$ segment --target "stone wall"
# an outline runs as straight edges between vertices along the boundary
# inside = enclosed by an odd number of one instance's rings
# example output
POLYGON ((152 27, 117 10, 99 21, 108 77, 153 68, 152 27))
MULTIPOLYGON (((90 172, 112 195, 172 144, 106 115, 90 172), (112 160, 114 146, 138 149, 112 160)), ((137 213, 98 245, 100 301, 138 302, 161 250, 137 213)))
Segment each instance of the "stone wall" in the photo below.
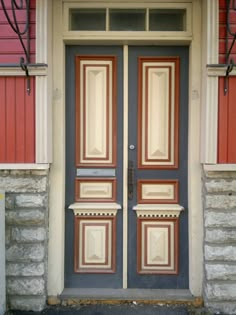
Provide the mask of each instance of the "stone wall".
POLYGON ((204 294, 205 305, 216 312, 222 312, 228 314, 236 313, 236 172, 203 171, 204 220, 205 229, 204 246, 204 267, 205 271, 204 294))
POLYGON ((0 189, 5 190, 6 194, 6 277, 7 301, 9 309, 18 309, 39 311, 44 308, 46 303, 47 273, 47 269, 48 207, 48 170, 38 170, 6 171, 0 171, 0 189))

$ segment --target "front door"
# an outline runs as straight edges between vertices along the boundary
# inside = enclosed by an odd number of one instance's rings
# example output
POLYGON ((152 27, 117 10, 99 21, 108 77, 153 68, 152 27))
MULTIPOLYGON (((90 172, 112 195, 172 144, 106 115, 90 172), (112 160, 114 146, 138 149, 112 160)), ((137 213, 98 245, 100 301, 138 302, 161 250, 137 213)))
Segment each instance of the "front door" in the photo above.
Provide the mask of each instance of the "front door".
POLYGON ((66 205, 65 209, 66 227, 65 271, 65 287, 96 288, 188 288, 188 239, 187 198, 188 84, 188 47, 132 46, 68 46, 66 52, 66 123, 67 127, 66 144, 66 205))

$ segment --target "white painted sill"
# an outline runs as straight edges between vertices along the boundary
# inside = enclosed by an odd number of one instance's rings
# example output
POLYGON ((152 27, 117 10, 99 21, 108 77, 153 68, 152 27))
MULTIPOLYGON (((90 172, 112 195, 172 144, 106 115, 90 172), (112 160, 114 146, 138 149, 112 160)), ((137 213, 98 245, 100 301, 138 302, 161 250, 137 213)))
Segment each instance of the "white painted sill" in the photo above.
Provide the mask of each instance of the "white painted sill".
POLYGON ((6 163, 0 163, 0 170, 45 170, 50 168, 50 164, 48 163, 43 164, 25 163, 26 164, 22 163, 10 163, 4 164, 6 163))
POLYGON ((236 164, 203 164, 203 169, 206 171, 223 172, 230 171, 236 171, 236 164))

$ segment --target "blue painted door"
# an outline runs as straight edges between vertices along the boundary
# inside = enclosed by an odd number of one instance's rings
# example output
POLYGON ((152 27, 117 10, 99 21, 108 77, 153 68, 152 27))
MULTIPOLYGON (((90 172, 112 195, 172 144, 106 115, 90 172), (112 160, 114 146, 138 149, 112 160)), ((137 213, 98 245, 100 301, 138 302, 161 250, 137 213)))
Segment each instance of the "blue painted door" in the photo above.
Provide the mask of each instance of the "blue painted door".
POLYGON ((66 51, 66 192, 65 218, 66 222, 65 273, 65 287, 98 288, 188 288, 188 252, 187 159, 188 111, 188 47, 129 46, 124 58, 124 48, 120 46, 67 46, 66 51), (106 147, 106 140, 108 148, 104 157, 99 157, 99 150, 106 147), (86 157, 86 149, 95 146, 96 150, 86 157), (102 137, 105 132, 104 140, 95 140, 102 137), (129 85, 124 86, 126 78, 129 85), (94 125, 95 131, 89 132, 94 125), (116 206, 121 209, 112 210, 116 206), (124 66, 124 60, 129 64, 124 66))

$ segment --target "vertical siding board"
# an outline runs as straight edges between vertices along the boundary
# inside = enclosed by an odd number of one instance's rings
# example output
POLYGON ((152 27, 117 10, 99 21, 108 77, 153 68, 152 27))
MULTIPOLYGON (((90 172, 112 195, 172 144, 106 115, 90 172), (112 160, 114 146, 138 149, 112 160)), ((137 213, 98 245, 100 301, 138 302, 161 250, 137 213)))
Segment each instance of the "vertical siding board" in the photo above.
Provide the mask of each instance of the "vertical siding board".
POLYGON ((228 92, 225 96, 224 93, 224 78, 222 77, 220 78, 219 79, 219 109, 218 113, 219 117, 218 122, 218 162, 221 163, 227 163, 228 159, 228 107, 228 92))
POLYGON ((1 77, 3 78, 0 77, 0 163, 2 163, 6 162, 6 119, 5 121, 6 115, 6 93, 5 78, 1 77))
POLYGON ((15 92, 15 83, 16 79, 13 77, 7 77, 6 80, 6 132, 7 136, 6 147, 6 155, 7 162, 12 163, 16 162, 15 161, 15 144, 16 146, 15 138, 16 132, 15 128, 16 124, 15 125, 16 120, 15 113, 15 106, 16 96, 14 92, 15 92))
POLYGON ((1 77, 0 80, 0 163, 35 163, 35 86, 34 88, 35 81, 33 77, 31 77, 31 86, 32 90, 30 96, 27 95, 26 88, 26 81, 25 77, 1 77))
POLYGON ((29 163, 34 163, 35 161, 35 105, 34 107, 35 101, 35 79, 31 77, 31 91, 30 95, 27 95, 25 99, 25 114, 26 112, 25 119, 25 149, 26 161, 29 163))
MULTIPOLYGON (((21 56, 24 56, 24 52, 21 46, 18 38, 16 34, 12 30, 8 23, 4 13, 0 5, 0 63, 14 63, 18 64, 21 56)), ((35 62, 35 34, 36 12, 36 0, 30 0, 30 19, 29 23, 30 39, 30 62, 33 63, 35 62)), ((16 16, 20 26, 20 29, 23 30, 25 26, 26 16, 26 10, 15 10, 16 16)), ((9 1, 5 1, 6 7, 9 15, 12 20, 11 0, 7 0, 9 1)), ((25 38, 27 36, 22 36, 25 38)))
POLYGON ((235 104, 236 96, 236 77, 232 76, 229 80, 229 88, 228 115, 228 162, 231 163, 236 163, 236 108, 235 104))
POLYGON ((26 91, 25 82, 25 78, 23 77, 17 79, 16 89, 15 93, 17 97, 16 98, 16 151, 15 155, 16 157, 16 161, 20 162, 21 163, 25 162, 25 95, 26 91))

